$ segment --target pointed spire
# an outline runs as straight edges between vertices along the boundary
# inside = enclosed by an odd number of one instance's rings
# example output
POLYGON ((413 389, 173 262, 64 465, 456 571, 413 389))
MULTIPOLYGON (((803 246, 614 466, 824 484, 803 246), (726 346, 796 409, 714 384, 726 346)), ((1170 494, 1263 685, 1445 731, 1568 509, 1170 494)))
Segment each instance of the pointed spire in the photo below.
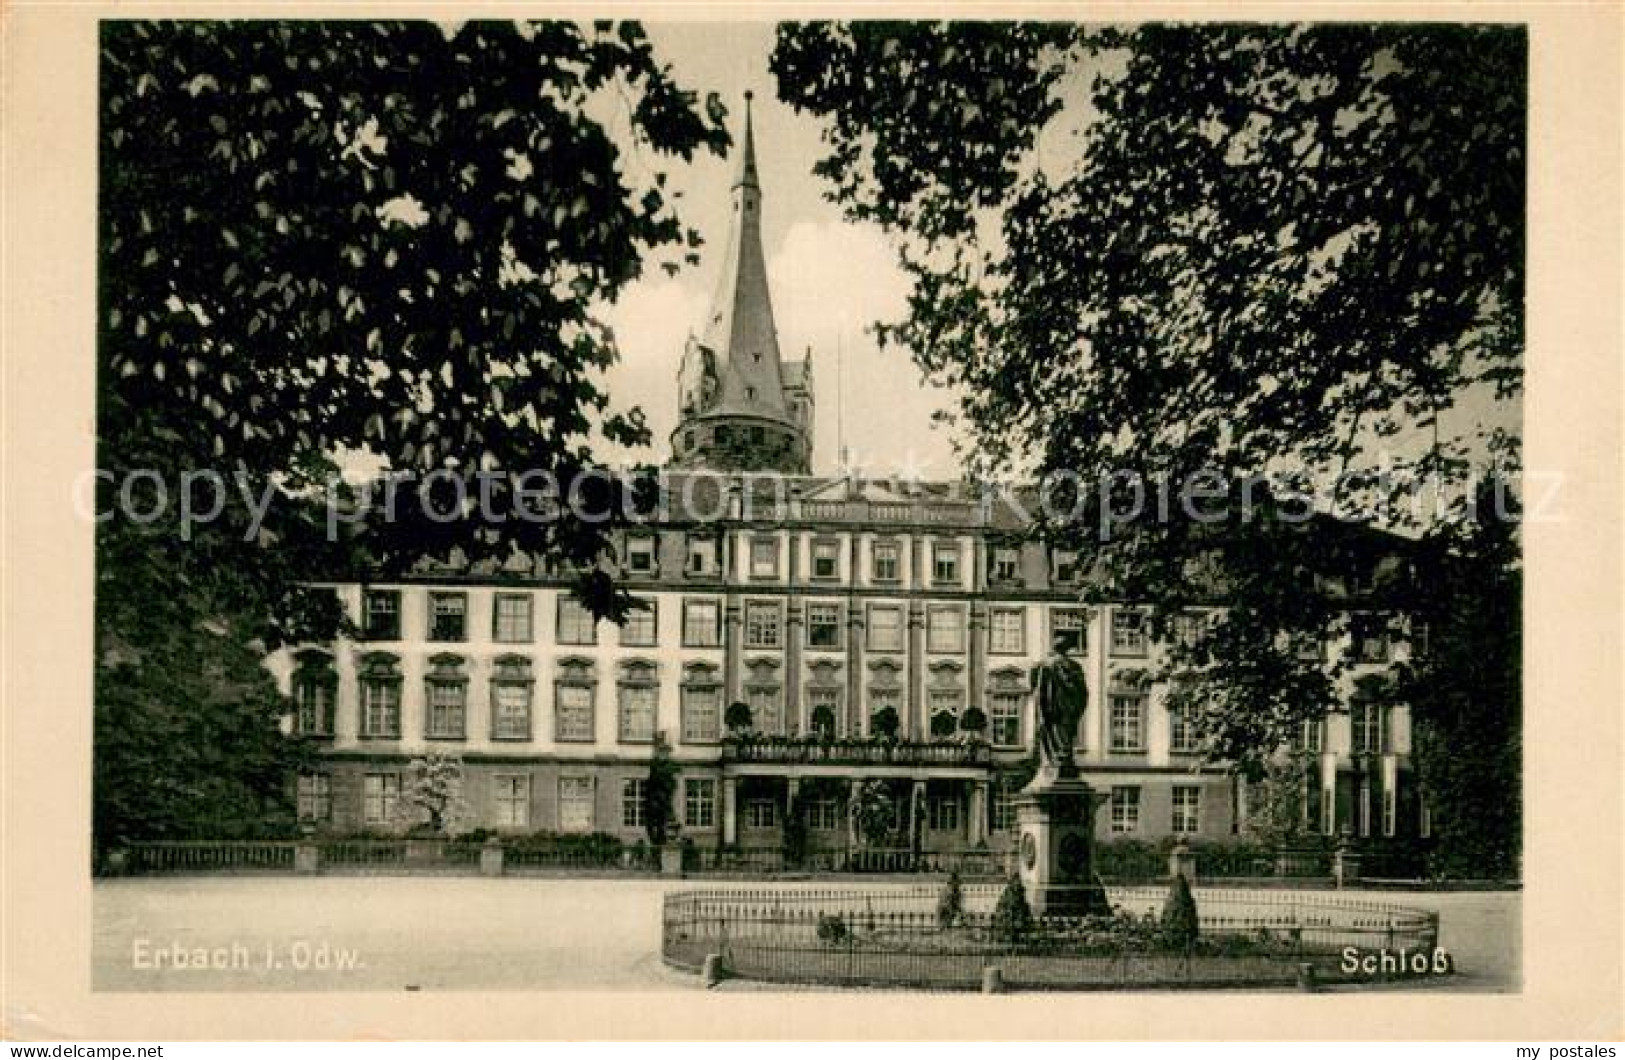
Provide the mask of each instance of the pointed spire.
POLYGON ((745 119, 742 143, 736 175, 732 186, 736 188, 743 186, 759 190, 760 186, 758 178, 755 152, 751 108, 753 92, 747 89, 744 94, 745 108, 745 119))

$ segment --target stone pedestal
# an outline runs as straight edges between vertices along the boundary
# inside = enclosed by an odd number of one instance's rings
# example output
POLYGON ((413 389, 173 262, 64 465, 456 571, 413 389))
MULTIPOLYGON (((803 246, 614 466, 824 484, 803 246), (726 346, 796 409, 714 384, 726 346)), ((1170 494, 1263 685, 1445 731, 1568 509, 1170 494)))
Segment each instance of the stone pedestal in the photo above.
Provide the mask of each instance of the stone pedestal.
POLYGON ((1110 913, 1105 892, 1093 869, 1094 818, 1097 808, 1109 798, 1079 779, 1041 776, 1014 798, 1019 831, 1018 852, 1019 873, 1033 916, 1080 916, 1110 913))

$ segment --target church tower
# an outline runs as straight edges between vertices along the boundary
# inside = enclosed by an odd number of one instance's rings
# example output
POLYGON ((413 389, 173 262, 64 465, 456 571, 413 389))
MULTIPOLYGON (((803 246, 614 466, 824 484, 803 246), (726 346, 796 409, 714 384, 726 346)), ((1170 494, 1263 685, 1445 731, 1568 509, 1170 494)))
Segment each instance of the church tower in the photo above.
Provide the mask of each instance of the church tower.
POLYGON ((672 466, 739 472, 809 473, 813 408, 810 355, 800 362, 782 362, 762 248, 760 214, 762 194, 758 178, 750 108, 751 94, 747 92, 744 130, 731 189, 732 215, 723 266, 711 308, 698 337, 690 332, 679 372, 680 419, 671 437, 672 466))

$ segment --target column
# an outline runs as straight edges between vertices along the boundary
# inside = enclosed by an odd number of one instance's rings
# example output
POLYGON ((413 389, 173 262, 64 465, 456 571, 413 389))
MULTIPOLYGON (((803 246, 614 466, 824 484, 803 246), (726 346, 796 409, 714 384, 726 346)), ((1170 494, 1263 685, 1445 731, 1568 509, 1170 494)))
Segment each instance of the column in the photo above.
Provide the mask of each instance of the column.
POLYGON ((844 707, 846 722, 840 733, 847 738, 859 738, 865 731, 865 704, 862 685, 864 669, 864 637, 865 629, 862 602, 854 597, 849 597, 846 604, 846 637, 845 641, 846 675, 846 691, 844 707))
POLYGON ((916 779, 912 782, 910 802, 909 829, 910 849, 917 853, 923 848, 924 828, 925 822, 924 818, 926 801, 926 782, 922 779, 916 779))
POLYGON ((985 599, 972 599, 969 608, 967 634, 969 641, 969 671, 966 702, 967 708, 974 707, 985 712, 986 707, 983 701, 986 681, 986 630, 988 619, 988 608, 985 599))
POLYGON ((737 598, 730 596, 724 600, 723 630, 724 650, 724 708, 741 698, 741 685, 740 681, 742 633, 741 628, 741 604, 737 598))
MULTIPOLYGON (((789 596, 786 602, 786 662, 784 682, 786 721, 790 735, 805 735, 810 731, 807 722, 802 716, 802 661, 804 606, 803 600, 798 596, 789 596)), ((798 535, 792 534, 790 539, 792 564, 798 535)))
POLYGON ((921 720, 922 713, 924 634, 925 613, 923 603, 917 598, 909 600, 907 615, 907 662, 905 704, 905 716, 902 720, 901 733, 905 739, 920 740, 925 739, 926 732, 921 720))
POLYGON ((737 795, 738 777, 724 776, 722 780, 722 804, 721 808, 723 829, 723 844, 728 847, 737 844, 737 795))
POLYGON ((971 782, 970 790, 967 837, 969 845, 974 847, 986 838, 986 823, 989 787, 987 780, 976 780, 971 782))

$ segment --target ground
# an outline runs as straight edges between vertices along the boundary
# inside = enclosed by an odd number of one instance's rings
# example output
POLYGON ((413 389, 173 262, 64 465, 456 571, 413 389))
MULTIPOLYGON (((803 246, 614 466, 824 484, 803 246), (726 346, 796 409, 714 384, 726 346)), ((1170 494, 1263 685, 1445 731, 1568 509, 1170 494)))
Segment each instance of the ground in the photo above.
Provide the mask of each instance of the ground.
MULTIPOLYGON (((94 984, 96 990, 177 991, 205 990, 698 989, 697 977, 667 969, 660 960, 660 897, 668 888, 694 886, 693 881, 521 877, 331 876, 327 877, 204 877, 101 880, 94 885, 94 984), (199 948, 223 967, 194 967, 199 948), (178 953, 189 967, 175 967, 178 953)), ((1476 992, 1515 991, 1519 988, 1521 902, 1518 892, 1382 892, 1368 897, 1441 912, 1441 944, 1451 952, 1462 974, 1429 988, 1476 992)))

